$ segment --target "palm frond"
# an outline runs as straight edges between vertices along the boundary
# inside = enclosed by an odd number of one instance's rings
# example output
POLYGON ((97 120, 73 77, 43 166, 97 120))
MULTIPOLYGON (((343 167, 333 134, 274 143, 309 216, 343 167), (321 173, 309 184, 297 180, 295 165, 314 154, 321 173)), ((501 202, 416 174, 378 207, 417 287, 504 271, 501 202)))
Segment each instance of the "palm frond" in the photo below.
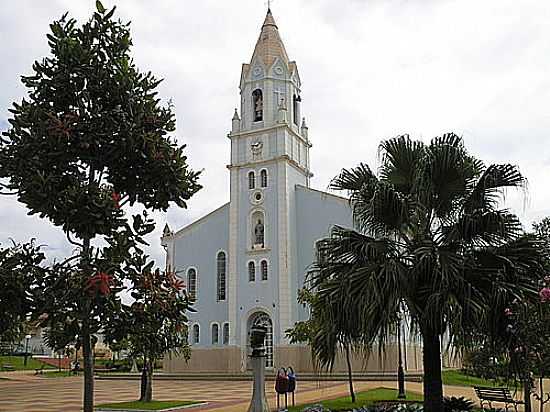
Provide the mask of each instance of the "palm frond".
POLYGON ((484 170, 483 174, 473 183, 468 195, 465 199, 463 209, 465 213, 471 213, 477 210, 484 209, 491 209, 495 207, 502 196, 504 188, 523 188, 526 184, 526 180, 517 167, 510 164, 492 164, 484 170))
POLYGON ((329 188, 333 190, 354 192, 360 190, 366 186, 370 186, 378 180, 376 176, 371 170, 368 165, 361 163, 357 167, 350 169, 343 169, 340 174, 333 179, 330 183, 329 188))
POLYGON ((452 226, 443 228, 441 242, 448 245, 454 243, 462 243, 471 244, 479 246, 488 245, 499 245, 519 237, 523 232, 522 226, 517 216, 506 210, 496 210, 487 209, 483 210, 477 210, 470 214, 462 214, 452 226))
POLYGON ((421 141, 412 140, 408 135, 401 135, 389 140, 383 141, 380 145, 379 150, 381 159, 380 174, 380 178, 391 184, 403 193, 410 193, 416 182, 419 160, 424 156, 425 146, 421 141))

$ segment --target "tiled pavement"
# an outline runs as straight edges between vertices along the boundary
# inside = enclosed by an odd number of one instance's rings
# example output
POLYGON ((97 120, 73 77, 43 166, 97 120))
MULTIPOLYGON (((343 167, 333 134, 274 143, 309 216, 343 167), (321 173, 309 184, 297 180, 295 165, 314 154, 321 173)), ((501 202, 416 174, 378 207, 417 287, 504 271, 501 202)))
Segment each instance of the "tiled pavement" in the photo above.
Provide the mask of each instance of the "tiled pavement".
MULTIPOLYGON (((14 373, 8 375, 11 380, 0 380, 0 412, 77 412, 81 409, 82 377, 58 378, 46 378, 14 373)), ((159 399, 183 399, 209 401, 208 405, 191 410, 205 412, 246 412, 251 393, 251 382, 225 381, 173 381, 159 380, 154 383, 154 398, 159 399)), ((137 398, 139 390, 139 381, 96 380, 95 403, 132 400, 137 398)), ((316 401, 346 395, 348 390, 346 382, 298 382, 297 400, 299 403, 316 401)), ((446 395, 464 396, 475 398, 473 391, 469 388, 461 387, 445 387, 446 395)), ((392 387, 392 382, 358 382, 355 387, 357 391, 383 386, 392 387)), ((277 405, 271 381, 267 383, 267 393, 271 408, 277 405)), ((422 392, 420 383, 407 382, 407 390, 422 392)))

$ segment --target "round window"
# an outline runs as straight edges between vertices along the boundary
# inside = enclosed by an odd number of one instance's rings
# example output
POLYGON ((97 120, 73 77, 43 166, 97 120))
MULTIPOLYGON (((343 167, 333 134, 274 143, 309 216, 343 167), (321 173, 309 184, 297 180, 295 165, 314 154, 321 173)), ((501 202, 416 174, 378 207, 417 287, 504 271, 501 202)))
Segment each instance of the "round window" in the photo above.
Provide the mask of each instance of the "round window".
POLYGON ((255 197, 256 201, 261 201, 262 197, 262 194, 259 192, 255 194, 255 197))

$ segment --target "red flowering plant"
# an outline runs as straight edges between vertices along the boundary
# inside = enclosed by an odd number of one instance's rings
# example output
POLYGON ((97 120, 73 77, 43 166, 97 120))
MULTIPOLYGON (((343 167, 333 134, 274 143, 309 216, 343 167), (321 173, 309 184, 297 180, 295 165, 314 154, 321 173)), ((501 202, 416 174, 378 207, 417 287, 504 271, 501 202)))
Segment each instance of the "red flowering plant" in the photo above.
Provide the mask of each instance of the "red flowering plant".
POLYGON ((544 379, 550 377, 550 235, 550 219, 546 218, 539 222, 534 224, 535 235, 540 239, 540 249, 542 254, 546 256, 545 260, 540 268, 531 267, 531 272, 536 273, 542 271, 548 275, 539 276, 534 286, 532 296, 528 299, 522 299, 514 298, 502 309, 501 326, 503 332, 500 336, 501 350, 508 360, 510 373, 523 383, 524 389, 524 398, 529 400, 526 405, 526 411, 531 411, 531 395, 537 400, 542 412, 545 404, 550 402, 550 393, 546 392, 543 383, 544 379))
POLYGON ((188 343, 188 313, 194 311, 186 292, 184 282, 171 270, 162 271, 154 268, 154 263, 148 260, 148 256, 140 252, 134 254, 129 261, 125 269, 132 280, 132 285, 128 290, 133 301, 122 306, 122 310, 110 320, 109 325, 105 329, 105 337, 108 342, 126 341, 133 357, 143 357, 145 367, 143 373, 142 387, 140 400, 149 402, 152 398, 152 378, 155 362, 167 354, 176 354, 188 359, 190 355, 190 349, 188 343))

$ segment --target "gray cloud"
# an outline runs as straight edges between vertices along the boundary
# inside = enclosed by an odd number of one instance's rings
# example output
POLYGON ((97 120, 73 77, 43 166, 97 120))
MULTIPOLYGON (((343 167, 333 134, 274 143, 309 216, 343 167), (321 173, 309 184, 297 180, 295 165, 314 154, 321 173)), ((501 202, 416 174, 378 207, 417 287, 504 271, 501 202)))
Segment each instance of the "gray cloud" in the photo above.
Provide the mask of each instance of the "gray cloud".
MULTIPOLYGON (((472 153, 489 162, 509 162, 519 165, 529 180, 529 195, 508 193, 507 202, 526 224, 550 213, 550 192, 547 181, 550 174, 550 148, 548 135, 550 128, 550 56, 550 2, 523 0, 520 7, 515 0, 460 1, 396 0, 348 0, 337 2, 326 0, 276 0, 273 11, 290 57, 297 60, 304 85, 304 109, 314 146, 311 153, 314 187, 324 189, 340 168, 352 166, 363 160, 375 166, 378 142, 382 139, 406 132, 423 140, 451 130, 463 135, 472 153)), ((122 0, 117 3, 119 17, 132 21, 135 60, 142 70, 150 70, 165 79, 160 88, 160 96, 173 99, 176 109, 179 141, 188 145, 189 160, 195 169, 205 169, 202 181, 205 188, 190 201, 188 210, 172 207, 167 214, 157 212, 158 230, 150 239, 152 255, 160 261, 164 255, 157 241, 166 220, 175 230, 219 206, 229 199, 228 161, 230 144, 226 137, 234 107, 239 104, 238 85, 241 63, 249 61, 266 11, 261 1, 241 0, 232 2, 176 0, 168 1, 122 0)), ((48 52, 45 36, 49 23, 65 11, 82 21, 91 13, 94 1, 59 0, 55 1, 20 0, 4 4, 0 20, 0 50, 3 60, 0 70, 0 129, 5 129, 11 102, 23 98, 25 91, 19 83, 19 75, 30 72, 32 62, 48 52)), ((59 231, 43 220, 26 216, 25 209, 10 199, 0 198, 0 243, 11 236, 19 240, 34 236, 60 255, 71 250, 59 231)))

